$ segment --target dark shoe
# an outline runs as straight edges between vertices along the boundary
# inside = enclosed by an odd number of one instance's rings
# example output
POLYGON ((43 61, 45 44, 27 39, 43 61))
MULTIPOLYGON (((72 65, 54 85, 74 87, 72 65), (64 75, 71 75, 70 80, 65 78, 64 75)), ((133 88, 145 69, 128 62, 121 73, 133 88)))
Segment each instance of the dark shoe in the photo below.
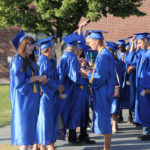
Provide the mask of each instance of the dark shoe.
POLYGON ((82 146, 82 142, 78 141, 74 141, 70 142, 71 141, 68 142, 70 146, 82 146))
POLYGON ((133 125, 136 127, 140 127, 141 125, 141 124, 133 122, 133 125))
POLYGON ((143 141, 150 140, 150 135, 141 135, 137 137, 139 139, 143 141))
POLYGON ((123 121, 123 117, 121 116, 119 116, 118 121, 118 123, 122 123, 123 121))
POLYGON ((79 141, 83 143, 84 144, 90 144, 88 145, 96 144, 95 140, 89 140, 91 139, 87 136, 83 136, 85 137, 81 136, 83 137, 79 136, 79 141))

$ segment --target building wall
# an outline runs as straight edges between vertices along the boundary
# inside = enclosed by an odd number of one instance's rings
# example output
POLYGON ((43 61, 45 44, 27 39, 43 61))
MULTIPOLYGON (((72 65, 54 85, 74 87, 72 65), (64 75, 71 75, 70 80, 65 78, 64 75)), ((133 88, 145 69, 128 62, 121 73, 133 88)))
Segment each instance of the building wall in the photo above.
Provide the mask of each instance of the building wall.
MULTIPOLYGON (((125 19, 111 16, 113 15, 108 15, 107 18, 102 18, 97 22, 93 22, 89 23, 86 27, 83 28, 83 32, 84 32, 88 29, 99 30, 103 30, 108 32, 110 33, 104 34, 105 40, 111 41, 115 41, 116 39, 120 39, 125 38, 133 34, 133 33, 144 32, 150 32, 150 0, 143 0, 143 4, 140 9, 144 12, 148 14, 147 15, 143 17, 132 16, 125 19)), ((2 30, 0 30, 0 83, 1 81, 1 80, 6 79, 7 81, 9 74, 9 65, 7 59, 8 56, 13 56, 15 53, 16 52, 11 42, 11 41, 20 29, 21 28, 14 27, 10 27, 10 28, 2 30)), ((85 20, 83 19, 82 19, 81 22, 85 20)))
POLYGON ((150 32, 150 0, 143 0, 143 5, 139 9, 148 14, 145 16, 140 17, 134 16, 128 17, 124 19, 117 17, 113 17, 112 15, 108 15, 107 18, 101 18, 98 22, 94 22, 90 23, 85 27, 83 29, 84 33, 86 29, 101 30, 109 32, 110 33, 104 34, 105 39, 109 41, 115 41, 116 39, 120 39, 125 38, 133 34, 134 33, 146 32, 150 32))

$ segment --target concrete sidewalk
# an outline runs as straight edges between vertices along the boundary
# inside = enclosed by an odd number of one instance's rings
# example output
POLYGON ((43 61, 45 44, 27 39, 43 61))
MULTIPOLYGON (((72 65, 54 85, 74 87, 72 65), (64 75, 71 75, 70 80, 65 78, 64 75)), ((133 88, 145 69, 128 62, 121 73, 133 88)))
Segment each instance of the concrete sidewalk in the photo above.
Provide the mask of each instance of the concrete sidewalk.
MULTIPOLYGON (((138 128, 133 127, 133 125, 126 123, 121 123, 120 125, 119 123, 119 128, 118 133, 113 135, 112 140, 112 150, 150 150, 150 141, 141 141, 137 139, 137 135, 138 136, 142 133, 142 129, 138 127, 138 128)), ((103 136, 99 135, 93 134, 91 130, 89 130, 89 134, 91 138, 92 139, 96 140, 96 144, 94 145, 73 146, 71 146, 65 141, 57 140, 56 144, 55 144, 57 149, 60 150, 98 150, 103 149, 103 136)), ((0 128, 0 144, 9 144, 11 143, 10 126, 5 126, 7 127, 0 128)))

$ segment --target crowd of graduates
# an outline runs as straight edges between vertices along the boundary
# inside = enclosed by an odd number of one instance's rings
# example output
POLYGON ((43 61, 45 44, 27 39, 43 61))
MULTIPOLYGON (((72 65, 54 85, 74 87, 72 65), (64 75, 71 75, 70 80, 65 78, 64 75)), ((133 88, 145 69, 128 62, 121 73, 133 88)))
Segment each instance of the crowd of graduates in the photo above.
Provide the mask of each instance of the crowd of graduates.
POLYGON ((105 41, 103 34, 110 34, 104 31, 87 30, 85 34, 82 33, 82 27, 86 25, 87 21, 79 25, 78 33, 73 33, 63 38, 63 40, 67 46, 64 51, 57 65, 57 62, 54 45, 55 45, 54 36, 43 39, 35 43, 33 39, 25 34, 24 31, 20 31, 12 41, 13 44, 17 51, 10 64, 10 94, 12 113, 11 135, 12 139, 12 145, 20 145, 20 150, 27 150, 30 145, 34 145, 32 150, 37 150, 39 144, 41 150, 55 150, 54 144, 57 140, 59 127, 59 116, 61 116, 64 124, 64 141, 68 134, 68 143, 72 145, 95 144, 96 142, 90 139, 87 129, 88 126, 91 121, 93 122, 93 132, 97 134, 104 134, 104 150, 110 150, 112 134, 117 132, 118 127, 117 123, 123 121, 122 114, 122 109, 129 109, 129 121, 134 123, 136 125, 141 125, 143 128, 143 134, 137 138, 144 140, 150 140, 150 42, 149 33, 140 33, 134 34, 130 37, 123 39, 117 40, 117 42, 105 41), (77 138, 76 128, 80 126, 80 134, 77 138), (89 109, 91 109, 93 113, 93 117, 89 118, 89 109))

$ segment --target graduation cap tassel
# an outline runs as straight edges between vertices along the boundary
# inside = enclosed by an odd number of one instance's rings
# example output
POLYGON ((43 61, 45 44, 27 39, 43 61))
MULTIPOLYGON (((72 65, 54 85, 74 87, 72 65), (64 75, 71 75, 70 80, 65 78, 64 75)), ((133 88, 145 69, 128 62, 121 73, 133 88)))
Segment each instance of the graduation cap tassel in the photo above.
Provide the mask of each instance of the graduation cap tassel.
MULTIPOLYGON (((37 90, 35 82, 33 84, 33 93, 37 93, 37 90)), ((32 73, 32 77, 34 75, 33 71, 31 71, 32 73)))
POLYGON ((42 95, 42 92, 40 87, 40 95, 42 95))

